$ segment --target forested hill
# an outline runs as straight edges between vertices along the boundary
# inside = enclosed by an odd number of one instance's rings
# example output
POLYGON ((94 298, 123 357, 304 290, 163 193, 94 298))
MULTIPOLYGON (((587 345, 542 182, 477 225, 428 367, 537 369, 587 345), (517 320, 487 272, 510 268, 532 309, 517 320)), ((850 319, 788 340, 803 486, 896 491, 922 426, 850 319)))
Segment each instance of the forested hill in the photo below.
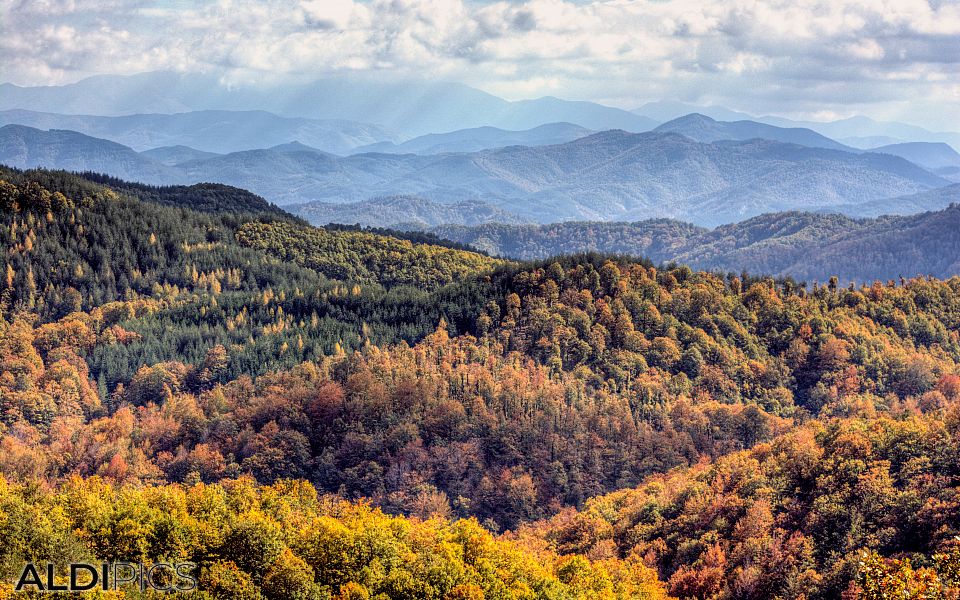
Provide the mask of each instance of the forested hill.
POLYGON ((121 325, 133 319, 134 342, 110 347, 94 357, 96 371, 111 388, 145 363, 174 359, 197 361, 212 344, 238 345, 229 369, 230 373, 257 372, 370 342, 416 341, 434 329, 442 317, 456 323, 458 315, 475 314, 479 309, 461 301, 449 302, 432 296, 437 288, 454 281, 466 282, 503 262, 471 252, 365 232, 315 229, 247 192, 219 185, 156 188, 111 181, 111 187, 62 171, 0 171, 0 239, 6 249, 2 269, 3 304, 10 310, 28 310, 46 321, 120 301, 127 307, 109 320, 121 325), (302 248, 323 260, 290 260, 279 252, 290 250, 280 232, 297 235, 296 244, 323 239, 324 249, 302 248), (292 322, 310 324, 301 330, 287 327, 292 322))
POLYGON ((155 186, 122 180, 108 175, 92 172, 79 173, 39 169, 21 170, 0 165, 0 179, 22 186, 34 181, 49 191, 59 192, 68 197, 79 198, 98 194, 107 188, 114 193, 144 202, 217 214, 226 217, 248 218, 253 217, 286 219, 291 221, 302 222, 301 220, 259 196, 248 191, 223 184, 203 183, 189 185, 155 186))
MULTIPOLYGON (((919 575, 952 586, 951 540, 957 536, 957 429, 960 394, 960 281, 915 280, 848 290, 834 285, 804 291, 792 283, 711 274, 624 259, 581 256, 495 270, 478 286, 447 286, 435 297, 408 295, 403 303, 454 301, 480 307, 464 335, 453 336, 443 322, 413 345, 370 342, 301 359, 317 322, 296 312, 301 305, 345 314, 363 301, 363 290, 247 294, 228 322, 243 334, 224 345, 209 339, 204 353, 191 363, 167 349, 115 384, 101 382, 102 360, 167 327, 209 322, 236 297, 214 289, 197 303, 175 306, 177 318, 158 327, 151 313, 169 310, 164 295, 110 303, 42 325, 23 312, 0 318, 0 361, 12 377, 1 377, 0 490, 8 531, 1 570, 56 539, 69 559, 83 555, 195 559, 203 565, 204 585, 225 599, 253 591, 280 600, 277 580, 352 597, 444 597, 461 584, 473 595, 508 598, 658 598, 665 587, 678 598, 836 598, 847 589, 861 599, 886 566, 876 556, 911 556, 942 567, 919 575), (259 365, 241 360, 294 355, 294 366, 252 377, 259 365), (58 536, 37 538, 28 516, 49 513, 68 526, 38 525, 58 536), (393 519, 340 499, 368 499, 384 510, 429 521, 393 519), (248 349, 284 334, 287 342, 253 357, 248 349), (858 574, 862 557, 877 561, 877 573, 858 574), (547 586, 555 595, 523 593, 530 585, 547 586), (122 529, 134 513, 142 527, 122 529), (264 319, 253 332, 246 319, 264 319), (494 539, 503 527, 516 533, 494 539)), ((912 577, 903 569, 892 572, 893 581, 912 577)))
POLYGON ((91 173, 82 173, 82 177, 91 181, 104 184, 118 192, 127 194, 140 200, 157 204, 187 208, 201 212, 218 213, 222 215, 270 216, 292 220, 298 220, 287 212, 257 195, 246 190, 222 184, 212 183, 202 183, 186 186, 153 186, 125 181, 106 175, 91 173))
MULTIPOLYGON (((825 282, 835 275, 844 281, 868 282, 924 275, 947 277, 960 274, 960 205, 953 204, 942 210, 906 216, 854 219, 842 215, 792 212, 768 214, 711 230, 672 220, 654 220, 631 223, 573 222, 544 225, 520 225, 440 226, 430 230, 437 235, 470 245, 494 255, 523 259, 531 259, 587 251, 614 252, 647 257, 656 262, 681 262, 695 268, 789 276, 799 280, 825 282)), ((960 200, 960 189, 947 188, 960 200)))

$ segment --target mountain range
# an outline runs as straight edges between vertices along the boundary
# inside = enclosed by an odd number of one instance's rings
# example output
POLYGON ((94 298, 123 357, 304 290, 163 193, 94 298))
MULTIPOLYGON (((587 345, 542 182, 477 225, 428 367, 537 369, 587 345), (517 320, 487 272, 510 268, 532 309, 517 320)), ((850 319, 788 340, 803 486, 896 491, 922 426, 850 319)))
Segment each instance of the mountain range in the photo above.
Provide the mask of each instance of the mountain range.
POLYGON ((856 150, 807 128, 795 127, 779 127, 751 120, 719 121, 700 113, 692 113, 669 121, 657 127, 652 131, 677 133, 696 141, 709 143, 724 140, 739 140, 764 139, 818 148, 848 151, 856 150))
POLYGON ((7 83, 0 85, 0 110, 23 109, 66 114, 131 115, 145 113, 175 113, 212 110, 247 111, 264 110, 286 117, 345 120, 376 124, 409 137, 472 127, 491 126, 512 130, 522 130, 553 122, 571 122, 592 130, 619 128, 634 131, 646 131, 657 125, 656 121, 627 111, 589 102, 568 101, 550 97, 511 102, 462 84, 408 80, 391 82, 383 78, 337 77, 278 87, 267 84, 256 86, 230 84, 211 76, 165 72, 154 72, 128 76, 96 76, 63 86, 22 87, 7 83))
POLYGON ((450 225, 429 229, 431 233, 500 256, 522 259, 540 259, 557 255, 593 251, 611 252, 646 257, 656 262, 680 262, 696 268, 723 271, 765 273, 778 276, 790 276, 800 280, 824 282, 834 274, 844 281, 868 282, 900 275, 907 277, 922 275, 949 277, 960 272, 960 186, 952 186, 954 203, 941 210, 906 216, 888 216, 875 219, 854 219, 843 215, 788 212, 763 215, 738 223, 708 229, 678 221, 662 219, 631 223, 566 222, 543 225, 505 225, 492 223, 473 227, 450 225))
MULTIPOLYGON (((872 147, 914 141, 946 143, 960 150, 960 132, 934 132, 906 123, 878 121, 861 116, 831 121, 804 121, 775 116, 756 116, 718 106, 703 106, 671 101, 652 102, 631 111, 589 102, 563 100, 551 97, 511 102, 463 84, 417 80, 391 81, 380 77, 341 76, 280 86, 263 83, 256 85, 239 84, 206 75, 169 72, 152 72, 128 76, 100 75, 62 86, 22 87, 8 83, 0 84, 0 111, 22 109, 69 115, 97 115, 110 116, 203 111, 268 111, 284 117, 358 122, 360 128, 375 124, 401 140, 433 133, 488 126, 510 130, 524 130, 554 122, 569 122, 594 131, 617 128, 635 132, 649 131, 659 124, 692 113, 700 113, 720 121, 752 121, 785 128, 806 128, 847 145, 868 149, 872 147)), ((186 145, 209 151, 230 151, 267 146, 280 142, 272 140, 245 148, 215 149, 178 141, 163 142, 154 145, 186 145)), ((22 124, 46 128, 84 129, 63 124, 17 121, 22 124)), ((298 136, 287 136, 284 141, 294 139, 336 153, 335 149, 298 136)), ((399 139, 384 139, 365 142, 369 144, 399 139)), ((91 130, 90 135, 111 138, 91 130)))
POLYGON ((954 179, 960 175, 960 154, 945 142, 909 142, 888 144, 865 148, 848 146, 805 127, 780 127, 752 120, 720 121, 699 113, 693 113, 671 120, 657 127, 653 131, 678 133, 696 141, 707 142, 732 140, 766 139, 812 147, 833 149, 856 153, 864 151, 898 156, 946 178, 954 179))
POLYGON ((15 124, 37 128, 70 130, 122 144, 141 152, 154 151, 167 164, 198 158, 208 158, 212 155, 276 146, 294 140, 318 150, 339 155, 369 152, 432 154, 444 152, 467 152, 513 145, 544 145, 562 143, 588 135, 594 131, 571 123, 549 123, 526 130, 516 131, 487 126, 419 136, 402 142, 397 135, 375 125, 351 121, 281 117, 265 111, 237 111, 209 110, 170 114, 140 114, 121 116, 68 115, 16 109, 0 111, 0 125, 15 124))
POLYGON ((940 210, 954 203, 960 202, 960 184, 953 185, 908 195, 866 202, 855 205, 836 205, 811 208, 813 212, 853 215, 861 217, 877 217, 885 215, 907 215, 940 210))
POLYGON ((67 129, 116 142, 140 151, 169 146, 185 146, 205 152, 224 153, 268 147, 293 140, 337 154, 345 154, 360 146, 398 140, 397 135, 375 125, 353 121, 282 117, 262 110, 244 111, 209 110, 167 114, 135 114, 123 116, 103 116, 58 114, 16 109, 0 111, 0 125, 17 124, 43 129, 67 129))
POLYGON ((121 144, 85 135, 74 131, 62 130, 43 131, 22 125, 6 125, 0 128, 0 163, 19 168, 47 167, 72 171, 94 171, 130 180, 155 184, 168 184, 183 183, 183 174, 177 170, 121 144))
POLYGON ((904 158, 927 169, 932 172, 955 181, 960 181, 960 154, 949 145, 945 143, 911 142, 894 144, 873 148, 871 152, 890 154, 904 158))
POLYGON ((578 125, 560 122, 550 123, 522 131, 511 131, 489 126, 459 130, 452 132, 420 136, 401 143, 383 142, 355 148, 354 153, 375 152, 401 154, 405 153, 424 154, 434 154, 456 152, 470 152, 516 145, 535 146, 560 144, 584 137, 594 132, 578 125))
POLYGON ((617 130, 605 131, 563 144, 535 147, 517 146, 472 152, 426 156, 370 153, 339 157, 298 143, 190 160, 170 167, 118 144, 72 132, 44 131, 22 126, 0 127, 0 162, 22 168, 41 166, 77 170, 94 170, 151 184, 218 182, 248 189, 280 205, 317 201, 342 203, 396 195, 414 195, 445 204, 477 199, 530 221, 589 220, 630 220, 657 217, 688 218, 704 226, 738 221, 765 212, 859 204, 942 187, 950 183, 899 157, 886 154, 854 153, 765 140, 698 142, 675 133, 656 132, 633 134, 617 130))
POLYGON ((748 120, 784 128, 803 128, 810 129, 822 135, 852 146, 865 149, 907 141, 938 142, 948 143, 956 149, 960 149, 960 132, 934 132, 921 127, 903 123, 878 121, 862 116, 858 116, 832 121, 811 121, 795 120, 777 116, 757 116, 718 106, 701 106, 682 102, 660 101, 648 103, 632 111, 636 114, 662 122, 670 121, 691 113, 699 113, 719 121, 733 121, 748 120))

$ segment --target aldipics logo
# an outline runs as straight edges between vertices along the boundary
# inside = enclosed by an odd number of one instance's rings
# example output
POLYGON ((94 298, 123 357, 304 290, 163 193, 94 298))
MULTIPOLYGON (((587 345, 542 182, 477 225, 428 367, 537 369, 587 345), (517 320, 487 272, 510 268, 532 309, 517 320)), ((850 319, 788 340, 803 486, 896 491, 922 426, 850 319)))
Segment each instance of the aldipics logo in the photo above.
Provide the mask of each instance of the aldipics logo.
POLYGON ((196 589, 197 581, 195 576, 196 564, 187 562, 181 563, 156 563, 148 565, 128 562, 115 562, 96 565, 84 563, 71 563, 64 569, 59 571, 54 563, 26 563, 14 587, 14 591, 39 591, 50 592, 55 591, 78 592, 96 590, 111 591, 136 587, 142 592, 149 590, 165 592, 184 592, 196 589))

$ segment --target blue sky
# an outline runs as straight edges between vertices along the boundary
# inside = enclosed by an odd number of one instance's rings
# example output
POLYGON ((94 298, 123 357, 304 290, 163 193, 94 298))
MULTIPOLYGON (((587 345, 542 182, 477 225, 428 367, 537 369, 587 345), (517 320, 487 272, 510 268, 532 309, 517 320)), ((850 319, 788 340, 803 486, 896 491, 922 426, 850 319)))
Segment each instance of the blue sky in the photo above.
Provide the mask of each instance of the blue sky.
POLYGON ((0 0, 0 79, 23 85, 66 83, 94 74, 173 70, 221 74, 227 80, 304 79, 328 74, 372 71, 395 77, 422 77, 460 81, 513 100, 546 95, 598 101, 630 109, 658 98, 721 105, 751 113, 827 119, 860 114, 915 123, 935 129, 958 129, 960 121, 960 0, 615 0, 479 2, 466 0, 314 0, 306 2, 233 0, 190 2, 169 0, 0 0))

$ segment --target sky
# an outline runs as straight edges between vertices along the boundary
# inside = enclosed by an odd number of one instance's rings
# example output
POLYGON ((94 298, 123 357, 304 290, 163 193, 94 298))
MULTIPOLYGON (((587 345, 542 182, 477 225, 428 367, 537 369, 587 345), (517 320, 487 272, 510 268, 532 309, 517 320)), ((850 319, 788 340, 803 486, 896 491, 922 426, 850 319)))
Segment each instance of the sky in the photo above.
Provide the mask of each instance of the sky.
POLYGON ((163 0, 0 0, 0 81, 26 85, 63 84, 96 74, 129 74, 157 70, 214 73, 229 81, 300 80, 353 72, 462 82, 508 99, 551 96, 598 102, 629 109, 660 99, 724 106, 753 114, 827 120, 861 114, 879 119, 898 120, 941 130, 960 130, 960 0, 519 0, 504 2, 461 0, 316 0, 297 2, 274 0, 221 0, 206 2, 163 0))

